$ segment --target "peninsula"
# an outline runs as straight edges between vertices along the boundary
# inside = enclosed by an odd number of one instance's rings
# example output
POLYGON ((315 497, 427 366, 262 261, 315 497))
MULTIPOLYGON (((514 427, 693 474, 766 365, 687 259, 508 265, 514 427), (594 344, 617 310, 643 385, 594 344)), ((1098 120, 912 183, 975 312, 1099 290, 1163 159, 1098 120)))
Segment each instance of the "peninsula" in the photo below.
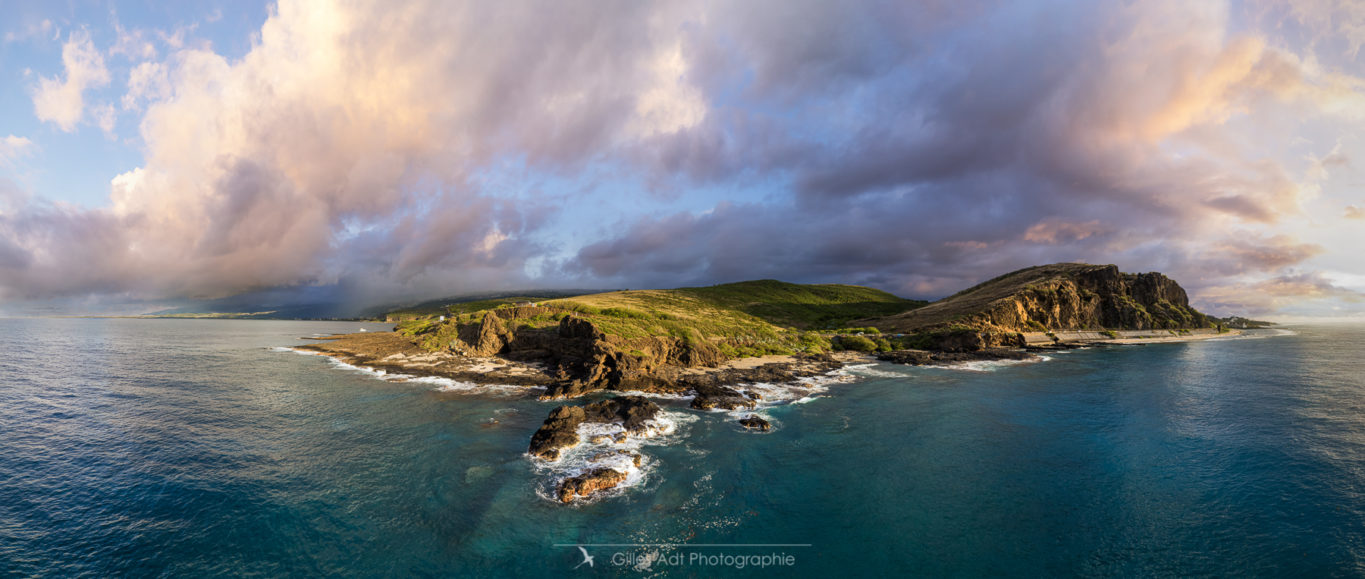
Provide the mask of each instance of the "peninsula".
POLYGON ((396 330, 329 337, 296 349, 331 356, 348 364, 405 376, 429 376, 469 383, 526 387, 547 400, 569 399, 604 391, 619 394, 579 406, 556 407, 531 439, 527 452, 535 460, 553 464, 571 452, 592 452, 585 467, 559 477, 553 495, 559 501, 570 502, 625 483, 647 458, 621 446, 626 441, 669 433, 673 425, 661 417, 659 405, 639 394, 690 399, 691 410, 732 411, 743 428, 766 432, 772 425, 751 411, 766 399, 756 384, 790 384, 830 374, 852 360, 880 360, 917 365, 988 359, 1028 359, 1035 351, 1089 344, 1201 339, 1230 331, 1190 306, 1185 290, 1161 273, 1125 274, 1115 266, 1064 263, 1029 268, 1006 274, 933 303, 906 299, 876 289, 846 285, 802 285, 765 280, 696 288, 620 291, 541 300, 531 296, 450 305, 436 312, 390 314, 396 330))

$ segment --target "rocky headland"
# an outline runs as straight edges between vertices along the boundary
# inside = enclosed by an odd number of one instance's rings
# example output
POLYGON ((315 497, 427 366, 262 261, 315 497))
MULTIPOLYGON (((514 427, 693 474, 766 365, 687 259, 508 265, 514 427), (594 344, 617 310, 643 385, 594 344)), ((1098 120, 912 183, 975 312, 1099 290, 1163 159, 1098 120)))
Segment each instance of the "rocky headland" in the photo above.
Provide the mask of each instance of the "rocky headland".
POLYGON ((1072 341, 1100 341, 1119 339, 1118 331, 1170 332, 1223 329, 1213 320, 1191 307, 1185 290, 1173 280, 1159 273, 1123 273, 1114 265, 1060 263, 1023 269, 1003 275, 921 308, 885 317, 857 320, 852 323, 872 326, 885 333, 913 335, 916 348, 941 352, 974 352, 999 348, 1022 348, 1030 343, 1026 334, 1056 335, 1067 332, 1091 332, 1097 335, 1072 341))
POLYGON ((578 431, 580 425, 593 423, 619 425, 621 429, 619 442, 630 436, 649 436, 652 430, 657 428, 655 420, 661 410, 658 405, 644 397, 627 395, 612 398, 582 406, 561 406, 554 409, 539 430, 532 435, 528 451, 531 456, 551 461, 559 460, 562 450, 578 445, 581 440, 578 431))
POLYGON ((468 383, 523 387, 546 401, 593 396, 591 403, 555 407, 529 441, 527 456, 548 468, 572 454, 576 470, 558 473, 552 494, 555 500, 570 503, 631 484, 648 462, 637 442, 673 432, 659 405, 639 394, 686 400, 690 410, 737 413, 742 428, 769 432, 773 425, 754 410, 808 395, 811 390, 773 393, 771 385, 794 384, 830 374, 852 360, 918 365, 941 365, 986 360, 1028 360, 1039 350, 1074 347, 1082 344, 1209 337, 1225 329, 1190 306, 1183 288, 1160 273, 1124 274, 1112 265, 1054 264, 1012 272, 929 305, 858 286, 804 286, 766 281, 700 288, 614 292, 532 303, 488 303, 477 309, 451 306, 443 313, 401 317, 395 331, 330 337, 295 349, 330 356, 349 364, 400 376, 432 376, 468 383))

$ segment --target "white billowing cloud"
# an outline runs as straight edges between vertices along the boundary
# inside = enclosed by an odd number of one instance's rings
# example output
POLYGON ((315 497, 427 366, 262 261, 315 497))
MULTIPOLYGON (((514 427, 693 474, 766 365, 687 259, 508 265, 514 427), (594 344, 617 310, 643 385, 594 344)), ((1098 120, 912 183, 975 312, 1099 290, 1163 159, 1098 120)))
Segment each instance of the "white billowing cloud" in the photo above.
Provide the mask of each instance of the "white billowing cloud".
POLYGON ((40 120, 56 123, 63 131, 71 132, 82 119, 85 109, 84 92, 89 89, 101 87, 109 84, 110 76, 101 53, 95 48, 87 31, 82 30, 70 33, 68 40, 63 46, 62 57, 65 78, 57 77, 42 77, 33 96, 35 114, 40 120))
MULTIPOLYGON (((655 19, 674 7, 623 2, 590 6, 414 3, 397 7, 381 2, 279 2, 249 53, 233 62, 207 49, 187 48, 132 68, 121 107, 146 110, 140 124, 146 163, 111 180, 111 206, 91 213, 49 206, 41 223, 60 228, 80 220, 91 235, 66 237, 13 221, 0 223, 13 244, 30 256, 23 269, 4 273, 11 296, 112 289, 192 296, 222 295, 257 287, 331 281, 350 273, 396 280, 462 279, 460 272, 485 271, 485 284, 520 276, 545 213, 532 202, 509 203, 483 196, 468 179, 492 160, 512 155, 553 171, 571 171, 641 139, 694 125, 705 113, 699 94, 684 79, 675 14, 655 19), (62 276, 79 261, 83 276, 62 276)), ((45 79, 37 99, 45 117, 68 129, 81 119, 83 89, 108 81, 101 60, 84 33, 73 36, 65 54, 66 80, 45 79)), ((102 106, 94 117, 112 132, 112 107, 102 106)))

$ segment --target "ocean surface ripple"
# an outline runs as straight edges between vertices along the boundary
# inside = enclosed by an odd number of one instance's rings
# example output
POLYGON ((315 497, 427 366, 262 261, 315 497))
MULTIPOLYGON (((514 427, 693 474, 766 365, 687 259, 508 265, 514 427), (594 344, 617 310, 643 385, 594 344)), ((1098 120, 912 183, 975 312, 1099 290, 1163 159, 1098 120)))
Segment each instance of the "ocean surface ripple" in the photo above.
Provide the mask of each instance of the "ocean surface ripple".
MULTIPOLYGON (((813 396, 761 409, 781 427, 761 437, 742 430, 730 413, 690 412, 684 400, 659 400, 671 412, 692 415, 682 434, 649 449, 649 472, 636 487, 583 505, 564 506, 542 498, 544 476, 524 454, 528 438, 556 403, 500 393, 385 380, 277 349, 302 343, 301 336, 383 328, 383 324, 204 320, 4 319, 0 329, 0 576, 375 576, 408 575, 561 576, 583 560, 577 550, 554 545, 617 543, 793 544, 793 576, 1361 576, 1365 570, 1365 327, 1311 325, 1239 339, 1073 351, 1039 363, 986 365, 963 369, 864 365, 847 369, 813 396)), ((650 572, 665 575, 751 575, 755 569, 667 568, 657 561, 650 572)), ((611 565, 612 549, 599 548, 595 574, 636 575, 636 569, 611 565)))

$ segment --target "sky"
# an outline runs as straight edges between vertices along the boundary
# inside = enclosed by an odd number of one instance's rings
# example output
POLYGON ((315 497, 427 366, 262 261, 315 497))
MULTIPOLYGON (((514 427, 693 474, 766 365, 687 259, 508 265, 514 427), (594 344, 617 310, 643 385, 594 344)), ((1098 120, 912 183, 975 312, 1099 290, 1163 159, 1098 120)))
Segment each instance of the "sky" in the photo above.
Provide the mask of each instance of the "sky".
POLYGON ((358 303, 382 303, 505 289, 677 287, 758 279, 869 285, 908 297, 937 298, 1017 268, 1065 260, 1117 265, 1126 272, 1161 271, 1181 283, 1204 312, 1288 319, 1365 319, 1365 1, 941 1, 551 2, 209 1, 201 2, 0 0, 0 311, 129 309, 264 290, 306 293, 337 288, 358 303))

